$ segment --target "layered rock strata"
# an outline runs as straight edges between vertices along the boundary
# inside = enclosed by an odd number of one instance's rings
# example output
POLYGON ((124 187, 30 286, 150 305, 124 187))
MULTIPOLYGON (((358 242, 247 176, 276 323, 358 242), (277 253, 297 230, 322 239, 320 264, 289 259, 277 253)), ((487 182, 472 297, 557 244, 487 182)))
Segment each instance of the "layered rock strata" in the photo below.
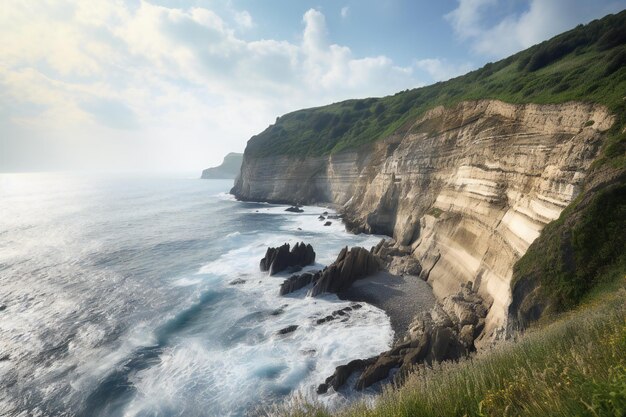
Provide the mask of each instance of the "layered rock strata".
POLYGON ((246 152, 242 169, 232 192, 240 199, 277 202, 330 203, 341 206, 347 224, 356 230, 393 236, 398 246, 419 263, 420 276, 427 281, 440 301, 457 292, 468 282, 489 308, 480 342, 487 342, 503 333, 511 297, 512 265, 521 257, 546 224, 556 218, 578 193, 586 172, 598 153, 603 132, 611 126, 613 118, 604 107, 590 104, 570 103, 559 105, 515 105, 493 100, 462 102, 451 108, 436 107, 391 136, 357 149, 325 156, 304 158, 285 155, 257 158, 246 152))

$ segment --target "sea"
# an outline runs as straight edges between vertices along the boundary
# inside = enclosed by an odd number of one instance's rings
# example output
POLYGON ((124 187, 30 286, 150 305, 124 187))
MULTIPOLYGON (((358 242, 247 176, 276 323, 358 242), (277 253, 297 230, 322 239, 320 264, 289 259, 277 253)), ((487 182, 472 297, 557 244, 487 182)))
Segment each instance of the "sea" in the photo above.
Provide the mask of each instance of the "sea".
POLYGON ((348 400, 350 393, 333 393, 317 398, 315 388, 339 365, 356 358, 369 357, 389 348, 394 335, 388 317, 381 309, 365 304, 345 318, 318 325, 316 320, 350 304, 331 294, 315 298, 307 297, 305 289, 283 297, 277 294, 286 275, 269 276, 258 267, 267 247, 302 241, 312 244, 317 255, 316 264, 306 269, 320 269, 333 261, 343 246, 374 246, 381 237, 349 234, 339 219, 326 226, 317 217, 327 208, 306 206, 303 213, 285 212, 286 206, 237 201, 229 193, 233 180, 202 180, 181 175, 23 174, 0 174, 0 416, 248 416, 266 412, 272 405, 299 398, 313 399, 332 406, 348 400), (296 331, 281 336, 279 330, 297 324, 296 331))

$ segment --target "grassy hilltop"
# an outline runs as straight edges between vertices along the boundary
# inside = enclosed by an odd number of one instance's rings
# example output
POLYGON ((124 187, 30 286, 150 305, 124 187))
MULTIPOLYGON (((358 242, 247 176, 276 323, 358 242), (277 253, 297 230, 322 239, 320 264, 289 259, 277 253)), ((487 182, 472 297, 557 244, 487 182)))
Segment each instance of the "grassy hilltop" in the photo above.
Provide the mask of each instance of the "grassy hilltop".
MULTIPOLYGON (((449 106, 464 100, 497 99, 511 103, 560 103, 573 100, 603 103, 617 114, 625 115, 626 104, 623 99, 626 91, 626 11, 578 27, 498 62, 490 63, 479 69, 451 80, 420 88, 400 92, 392 96, 345 101, 321 107, 296 111, 280 117, 275 124, 250 140, 246 152, 252 156, 286 154, 299 156, 328 154, 355 147, 401 132, 426 111, 438 105, 449 106)), ((622 116, 619 125, 626 123, 622 116)))
MULTIPOLYGON (((248 142, 247 157, 326 155, 362 146, 390 135, 404 133, 421 114, 438 105, 450 106, 464 100, 497 99, 511 103, 555 104, 570 101, 595 102, 606 106, 616 115, 616 123, 606 134, 600 155, 591 167, 579 196, 564 210, 559 219, 549 224, 514 267, 511 316, 526 326, 539 319, 516 343, 508 343, 491 352, 484 352, 470 360, 446 364, 435 369, 419 368, 403 388, 386 390, 373 407, 357 404, 339 414, 343 416, 399 417, 404 416, 572 416, 626 416, 626 221, 626 10, 578 27, 512 56, 451 80, 385 97, 354 100, 289 113, 248 142)), ((289 416, 330 416, 322 407, 301 404, 272 414, 289 416)))

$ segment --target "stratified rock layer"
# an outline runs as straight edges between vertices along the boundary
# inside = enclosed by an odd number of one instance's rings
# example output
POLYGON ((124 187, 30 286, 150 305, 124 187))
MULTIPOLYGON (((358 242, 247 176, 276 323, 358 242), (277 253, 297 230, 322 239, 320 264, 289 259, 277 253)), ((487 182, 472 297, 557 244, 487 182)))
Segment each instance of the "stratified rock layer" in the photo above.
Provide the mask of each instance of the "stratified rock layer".
POLYGON ((602 132, 611 126, 613 119, 604 107, 590 104, 570 103, 559 105, 514 105, 492 100, 462 102, 451 108, 436 107, 398 133, 358 149, 320 157, 303 158, 288 156, 252 158, 247 153, 233 192, 239 199, 284 202, 341 204, 348 225, 356 230, 392 235, 398 247, 406 248, 419 263, 420 276, 430 284, 439 300, 456 293, 468 280, 489 307, 483 340, 498 336, 506 325, 507 309, 511 299, 512 266, 524 253, 546 224, 556 218, 578 193, 586 172, 599 150, 602 132))

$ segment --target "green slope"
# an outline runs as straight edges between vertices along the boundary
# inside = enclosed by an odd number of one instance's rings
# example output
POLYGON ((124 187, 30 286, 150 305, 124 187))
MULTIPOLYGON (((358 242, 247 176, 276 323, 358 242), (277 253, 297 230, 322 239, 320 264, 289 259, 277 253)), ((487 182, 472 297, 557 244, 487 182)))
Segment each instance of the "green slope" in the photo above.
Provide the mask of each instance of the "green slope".
POLYGON ((417 117, 429 109, 439 105, 449 106, 464 100, 485 99, 497 99, 512 103, 560 103, 573 100, 601 103, 622 116, 618 124, 623 125, 626 106, 623 98, 626 93, 626 11, 578 27, 503 60, 486 65, 482 68, 451 80, 416 89, 404 91, 388 97, 346 101, 321 107, 296 111, 278 118, 276 123, 249 141, 246 152, 249 156, 265 156, 283 154, 302 156, 327 154, 363 145, 402 131, 417 117))

